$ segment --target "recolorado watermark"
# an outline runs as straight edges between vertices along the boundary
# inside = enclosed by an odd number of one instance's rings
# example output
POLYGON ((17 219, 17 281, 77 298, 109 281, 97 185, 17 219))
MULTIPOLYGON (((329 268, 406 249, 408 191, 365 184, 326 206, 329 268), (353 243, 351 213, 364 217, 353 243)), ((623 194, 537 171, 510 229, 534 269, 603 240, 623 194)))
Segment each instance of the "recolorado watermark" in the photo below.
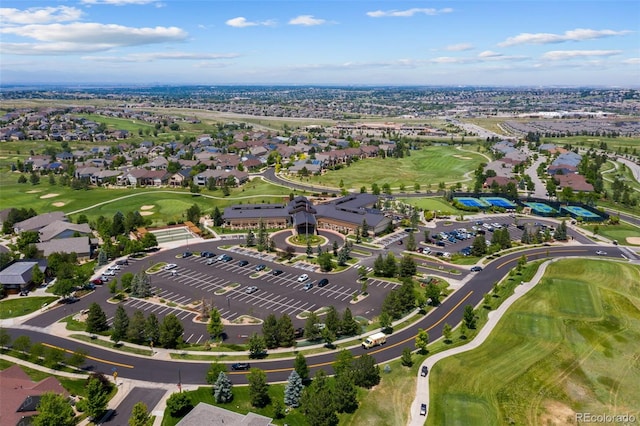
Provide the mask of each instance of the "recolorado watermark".
POLYGON ((633 424, 638 422, 638 418, 634 415, 624 414, 618 414, 614 415, 606 414, 598 414, 590 413, 584 412, 586 413, 576 413, 575 417, 576 423, 580 424, 597 423, 601 424, 605 423, 618 424, 633 424))

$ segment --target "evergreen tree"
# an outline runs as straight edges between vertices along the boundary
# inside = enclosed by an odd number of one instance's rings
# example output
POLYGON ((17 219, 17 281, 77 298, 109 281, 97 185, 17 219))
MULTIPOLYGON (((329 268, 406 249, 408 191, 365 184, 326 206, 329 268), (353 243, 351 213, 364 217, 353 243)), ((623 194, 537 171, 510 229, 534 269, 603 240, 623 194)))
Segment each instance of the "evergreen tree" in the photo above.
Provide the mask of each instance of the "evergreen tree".
POLYGON ((295 372, 299 375, 304 384, 306 382, 309 380, 309 369, 307 364, 306 359, 302 353, 298 352, 295 359, 294 364, 294 368, 295 372))
POLYGON ((223 326, 221 315, 218 309, 214 307, 211 310, 209 314, 209 320, 207 324, 207 330, 209 334, 213 340, 218 340, 222 335, 224 331, 224 324, 223 326))
POLYGON ((94 302, 89 306, 89 310, 87 318, 85 325, 86 325, 85 331, 88 333, 99 333, 108 330, 109 326, 108 325, 106 316, 100 305, 94 302))
POLYGON ((182 344, 182 336, 184 332, 184 327, 178 318, 173 314, 169 314, 164 317, 159 329, 159 342, 162 347, 169 349, 174 349, 178 347, 182 344))
POLYGON ((257 236, 257 250, 261 252, 267 249, 268 245, 268 235, 264 221, 263 222, 262 217, 259 222, 259 224, 257 236))
POLYGON ((294 327, 290 317, 286 314, 284 314, 278 319, 277 329, 278 341, 280 347, 290 347, 295 344, 294 327))
POLYGON ((563 220, 559 226, 558 226, 554 235, 555 239, 561 241, 566 241, 567 239, 567 228, 566 221, 563 220))
POLYGON ((530 244, 531 242, 531 237, 529 233, 527 228, 524 229, 521 237, 521 242, 524 244, 530 244))
POLYGON ((266 350, 266 345, 264 337, 254 332, 249 339, 248 345, 249 353, 249 358, 261 358, 265 356, 267 351, 266 350))
POLYGON ((256 368, 252 368, 247 376, 247 378, 249 385, 249 395, 252 406, 259 408, 265 407, 270 401, 268 393, 268 386, 265 371, 256 368))
POLYGON ((417 270, 417 266, 415 260, 409 255, 405 254, 402 258, 400 262, 399 270, 398 275, 401 277, 410 277, 416 274, 417 270))
POLYGON ((413 232, 410 232, 407 240, 406 249, 410 251, 415 251, 417 247, 417 245, 415 237, 413 232))
POLYGON ((98 266, 103 266, 107 264, 108 262, 108 256, 105 250, 100 250, 98 254, 97 260, 98 262, 98 266))
POLYGON ((256 242, 256 240, 255 235, 251 229, 249 229, 247 233, 246 240, 246 245, 249 247, 255 246, 256 242))
POLYGON ((311 257, 313 253, 313 251, 311 245, 311 240, 307 235, 306 249, 306 253, 307 257, 311 257))
POLYGON ((222 370, 219 374, 217 379, 213 386, 213 392, 214 398, 217 403, 227 403, 233 401, 232 383, 228 377, 222 370))
POLYGON ((412 354, 412 353, 410 349, 411 348, 405 347, 402 352, 401 358, 401 362, 403 366, 410 367, 413 365, 412 354))
POLYGON ((380 382, 380 370, 376 363, 375 358, 368 354, 364 354, 354 360, 353 369, 353 377, 355 385, 366 388, 370 388, 376 385, 380 382))
POLYGON ((333 400, 335 408, 338 413, 353 413, 358 408, 357 389, 351 376, 347 374, 335 377, 334 390, 334 396, 333 400))
POLYGON ((320 322, 315 312, 311 312, 307 318, 305 324, 304 335, 308 340, 313 341, 319 339, 321 335, 320 330, 317 326, 320 322))
POLYGON ((333 369, 336 377, 343 375, 350 375, 353 371, 354 357, 350 350, 342 349, 336 356, 335 360, 332 364, 333 369))
POLYGON ((431 306, 439 306, 440 303, 441 291, 440 287, 432 283, 430 283, 426 285, 425 290, 425 295, 427 299, 430 299, 430 302, 431 306))
POLYGON ((220 226, 224 223, 223 216, 218 207, 217 205, 214 209, 212 217, 214 227, 215 226, 220 226))
POLYGON ((392 252, 389 252, 384 262, 384 271, 383 276, 388 277, 393 277, 396 275, 397 269, 397 264, 395 256, 392 252))
POLYGON ((150 313, 145 322, 145 337, 149 340, 150 344, 158 344, 160 339, 160 325, 155 313, 150 313))
POLYGON ((384 276, 385 272, 385 263, 381 253, 379 254, 377 258, 375 260, 373 266, 373 274, 376 276, 384 276))
POLYGON ((357 321, 354 318, 351 312, 349 307, 346 307, 342 317, 340 332, 339 334, 346 336, 352 336, 358 334, 360 334, 361 328, 357 321))
POLYGON ((284 402, 287 406, 295 408, 299 406, 301 397, 302 396, 303 386, 302 380, 298 373, 294 369, 289 376, 287 384, 285 385, 284 396, 284 402))
POLYGON ((474 240, 472 244, 471 253, 473 256, 480 257, 484 256, 486 254, 487 250, 486 240, 484 235, 478 235, 474 240))
POLYGON ((145 320, 143 312, 137 309, 129 322, 129 326, 127 332, 127 338, 130 342, 138 344, 144 344, 146 339, 145 330, 145 320))
POLYGON ((110 339, 115 343, 117 343, 126 337, 129 326, 129 319, 127 314, 125 310, 122 305, 118 305, 114 316, 112 333, 110 339))
POLYGON ((337 240, 334 240, 333 243, 332 248, 333 252, 333 256, 337 257, 338 255, 338 244, 337 240))
POLYGON ((262 326, 262 332, 266 346, 267 348, 272 349, 279 347, 279 343, 278 322, 274 313, 270 313, 265 319, 262 326))
POLYGON ((337 426, 339 422, 336 413, 332 391, 328 385, 326 375, 321 369, 316 375, 311 385, 304 390, 301 402, 301 409, 307 420, 311 426, 337 426))
POLYGON ((327 311, 325 319, 325 328, 327 329, 336 336, 340 335, 341 323, 340 318, 338 312, 334 306, 330 306, 327 311))
POLYGON ((476 325, 476 320, 474 311, 472 305, 466 305, 464 309, 463 318, 464 321, 467 328, 471 329, 475 329, 476 325))
POLYGON ((217 381, 220 374, 222 372, 226 373, 227 369, 226 365, 220 363, 216 361, 211 363, 206 375, 206 382, 212 385, 217 381))

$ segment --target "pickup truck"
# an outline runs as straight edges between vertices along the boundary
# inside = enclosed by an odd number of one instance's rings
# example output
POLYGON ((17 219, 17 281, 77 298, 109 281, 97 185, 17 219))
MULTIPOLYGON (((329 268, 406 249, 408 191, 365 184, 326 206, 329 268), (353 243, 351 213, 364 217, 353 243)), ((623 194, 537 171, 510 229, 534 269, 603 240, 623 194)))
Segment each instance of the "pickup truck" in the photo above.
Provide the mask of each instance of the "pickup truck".
POLYGON ((362 343, 362 347, 365 349, 369 349, 376 346, 385 344, 386 342, 386 334, 380 332, 372 335, 366 338, 362 343))

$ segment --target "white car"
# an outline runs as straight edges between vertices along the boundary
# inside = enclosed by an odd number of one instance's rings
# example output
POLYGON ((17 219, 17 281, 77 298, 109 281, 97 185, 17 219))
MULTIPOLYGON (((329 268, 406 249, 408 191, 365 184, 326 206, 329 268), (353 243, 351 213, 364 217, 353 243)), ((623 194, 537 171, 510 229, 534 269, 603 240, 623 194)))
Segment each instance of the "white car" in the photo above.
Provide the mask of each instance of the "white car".
POLYGON ((112 269, 110 269, 106 270, 103 274, 104 275, 111 276, 115 276, 116 272, 116 271, 112 269))
POLYGON ((601 250, 597 250, 599 251, 596 251, 596 255, 600 255, 603 256, 607 255, 607 252, 601 250))
POLYGON ((164 270, 167 271, 173 269, 177 267, 177 264, 169 263, 171 264, 168 264, 164 266, 164 270))
POLYGON ((307 274, 304 274, 300 275, 297 281, 299 282, 303 282, 309 279, 309 276, 307 274))

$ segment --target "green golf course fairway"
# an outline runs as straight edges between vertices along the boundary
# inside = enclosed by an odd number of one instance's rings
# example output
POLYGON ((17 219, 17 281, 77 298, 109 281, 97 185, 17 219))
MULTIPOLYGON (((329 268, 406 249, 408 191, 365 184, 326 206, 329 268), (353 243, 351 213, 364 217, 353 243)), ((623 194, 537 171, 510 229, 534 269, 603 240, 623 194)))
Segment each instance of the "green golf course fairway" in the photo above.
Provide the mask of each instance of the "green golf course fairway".
POLYGON ((430 401, 427 425, 556 425, 575 424, 575 412, 614 415, 631 415, 640 420, 640 285, 640 266, 599 260, 573 259, 560 261, 549 266, 541 282, 512 306, 484 344, 475 350, 445 359, 437 363, 430 373, 430 401))

